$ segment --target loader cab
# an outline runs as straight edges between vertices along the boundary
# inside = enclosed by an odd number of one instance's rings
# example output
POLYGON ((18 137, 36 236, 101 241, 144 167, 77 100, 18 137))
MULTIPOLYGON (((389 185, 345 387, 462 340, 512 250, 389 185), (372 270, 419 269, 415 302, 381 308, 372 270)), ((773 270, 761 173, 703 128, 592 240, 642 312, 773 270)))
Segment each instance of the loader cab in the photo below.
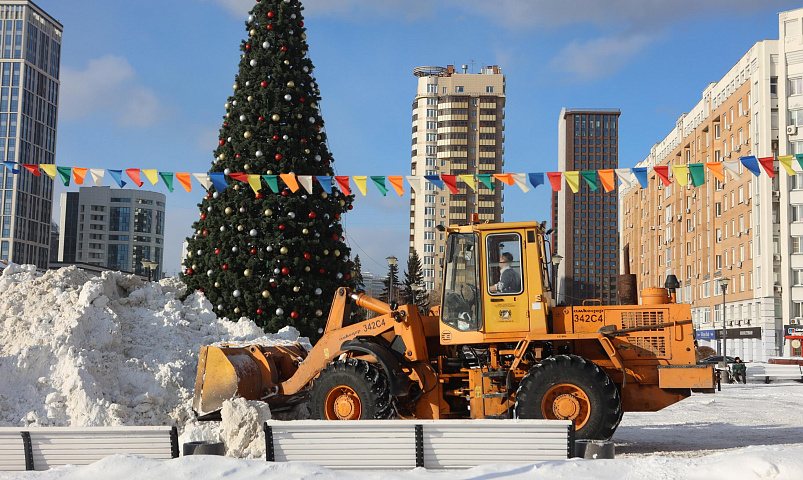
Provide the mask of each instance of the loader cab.
POLYGON ((479 235, 475 232, 451 233, 448 238, 444 268, 444 289, 442 298, 441 317, 443 323, 461 332, 478 331, 483 328, 480 293, 478 287, 480 280, 479 235))

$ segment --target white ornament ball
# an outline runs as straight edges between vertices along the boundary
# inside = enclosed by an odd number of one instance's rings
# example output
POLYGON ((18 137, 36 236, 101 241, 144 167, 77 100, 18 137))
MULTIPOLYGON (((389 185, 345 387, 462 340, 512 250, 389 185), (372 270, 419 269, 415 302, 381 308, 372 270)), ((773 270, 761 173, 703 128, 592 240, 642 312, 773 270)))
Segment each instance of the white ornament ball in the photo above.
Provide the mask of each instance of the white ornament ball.
POLYGON ((258 235, 258 231, 255 229, 251 229, 249 233, 250 236, 255 237, 258 235))
POLYGON ((259 157, 263 156, 263 152, 261 150, 257 150, 255 153, 256 158, 257 157, 259 157))
POLYGON ((220 311, 224 309, 222 308, 224 308, 222 304, 218 304, 217 307, 217 309, 220 311))
POLYGON ((277 308, 275 312, 277 313, 275 314, 280 316, 284 314, 284 310, 281 308, 277 308))
POLYGON ((323 158, 319 155, 315 155, 314 160, 320 162, 322 159, 323 158))
POLYGON ((238 251, 238 247, 237 246, 233 246, 231 249, 232 252, 235 253, 238 251))
POLYGON ((285 134, 286 135, 283 135, 282 139, 286 141, 287 140, 289 140, 289 136, 285 134))
POLYGON ((253 15, 249 15, 248 18, 248 22, 252 22, 254 21, 254 17, 253 15))
POLYGON ((268 252, 271 252, 275 249, 270 245, 269 244, 266 248, 267 253, 268 252))
POLYGON ((309 117, 308 119, 310 123, 314 123, 315 122, 315 118, 313 117, 309 117))
POLYGON ((279 268, 275 268, 274 270, 274 274, 277 275, 278 275, 282 272, 281 271, 279 268))
POLYGON ((315 295, 321 295, 322 293, 322 289, 320 288, 316 288, 314 291, 315 295))
POLYGON ((214 273, 212 269, 211 269, 207 271, 207 274, 210 278, 214 273))
POLYGON ((224 169, 224 175, 229 175, 231 172, 232 171, 228 168, 224 169))
POLYGON ((248 118, 244 115, 241 115, 239 118, 239 119, 241 122, 245 122, 247 119, 248 118))
POLYGON ((215 288, 219 288, 220 287, 220 283, 219 282, 215 282, 214 285, 215 288))
POLYGON ((241 296, 241 291, 239 290, 234 290, 232 293, 232 295, 236 298, 241 296))
POLYGON ((221 232, 225 232, 226 231, 226 227, 225 226, 221 226, 220 229, 221 232))
POLYGON ((248 86, 250 86, 250 81, 246 81, 245 85, 248 86))
POLYGON ((202 255, 203 251, 200 249, 198 250, 196 251, 198 252, 196 252, 198 256, 202 255))
POLYGON ((293 19, 297 18, 296 15, 297 14, 291 14, 291 19, 293 19))
POLYGON ((246 210, 245 207, 240 207, 239 210, 240 213, 245 213, 246 210))
POLYGON ((219 198, 220 195, 219 192, 214 192, 212 196, 213 196, 214 200, 215 199, 219 198))
POLYGON ((288 216, 290 219, 294 219, 296 215, 295 214, 294 212, 288 212, 288 216))
POLYGON ((249 63, 251 67, 254 67, 258 65, 258 63, 256 59, 251 59, 249 63))
POLYGON ((320 310, 316 310, 315 315, 319 317, 323 315, 323 312, 320 310))
POLYGON ((302 70, 303 70, 304 73, 308 73, 309 71, 309 67, 305 66, 304 66, 302 70))
POLYGON ((338 272, 336 276, 337 279, 341 279, 343 278, 343 274, 339 272, 338 272))
POLYGON ((213 208, 210 206, 206 208, 208 209, 207 210, 208 212, 212 212, 213 208))
POLYGON ((292 96, 288 94, 287 93, 284 97, 284 98, 286 101, 290 101, 292 98, 292 96))
POLYGON ((309 266, 306 266, 305 269, 306 272, 310 272, 310 270, 311 270, 309 266))

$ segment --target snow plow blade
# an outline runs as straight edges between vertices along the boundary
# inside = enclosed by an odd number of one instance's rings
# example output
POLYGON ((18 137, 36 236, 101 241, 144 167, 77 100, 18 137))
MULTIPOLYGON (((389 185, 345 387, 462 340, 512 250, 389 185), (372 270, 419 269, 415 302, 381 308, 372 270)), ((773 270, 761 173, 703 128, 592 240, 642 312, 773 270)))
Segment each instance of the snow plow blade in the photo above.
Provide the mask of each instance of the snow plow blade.
POLYGON ((237 397, 241 397, 247 400, 260 400, 277 407, 289 407, 304 400, 304 395, 280 395, 280 384, 291 377, 296 371, 299 363, 306 357, 307 352, 299 343, 290 345, 252 345, 240 346, 234 345, 202 346, 200 350, 193 403, 193 408, 200 419, 211 419, 217 416, 225 401, 237 397))

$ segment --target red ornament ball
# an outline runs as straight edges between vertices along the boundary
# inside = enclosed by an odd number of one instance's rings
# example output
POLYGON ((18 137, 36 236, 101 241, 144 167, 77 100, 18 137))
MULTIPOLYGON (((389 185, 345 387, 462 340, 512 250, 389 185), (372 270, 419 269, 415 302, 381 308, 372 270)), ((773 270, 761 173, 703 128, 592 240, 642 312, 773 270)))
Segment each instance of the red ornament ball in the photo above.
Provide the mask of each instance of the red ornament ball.
POLYGON ((335 219, 339 220, 340 218, 340 214, 338 213, 336 214, 335 215, 335 219))
POLYGON ((271 282, 270 285, 273 289, 274 288, 278 285, 274 282, 271 282))
POLYGON ((263 116, 259 116, 258 119, 258 121, 264 121, 264 117, 263 116))
POLYGON ((269 18, 273 18, 275 17, 275 13, 273 11, 269 11, 271 12, 268 12, 267 17, 269 18))
POLYGON ((299 101, 303 103, 304 101, 305 103, 305 99, 304 97, 300 97, 299 100, 299 101))
POLYGON ((285 226, 284 224, 280 224, 278 228, 279 228, 280 231, 284 231, 286 227, 285 226))
POLYGON ((251 254, 253 255, 257 253, 257 250, 254 248, 253 247, 250 251, 251 254))
POLYGON ((256 311, 257 314, 260 315, 264 312, 263 311, 261 308, 258 308, 256 311))
POLYGON ((279 161, 283 159, 283 155, 279 153, 278 152, 275 156, 275 160, 279 161))
POLYGON ((204 293, 204 292, 203 288, 199 288, 198 291, 202 293, 204 293))
POLYGON ((304 138, 303 137, 300 141, 302 142, 300 143, 307 143, 307 140, 304 138))
POLYGON ((235 158, 239 159, 241 156, 239 153, 235 155, 235 158))
POLYGON ((291 318, 296 319, 299 317, 299 313, 297 311, 293 311, 292 313, 291 311, 291 318))
POLYGON ((286 52, 288 50, 286 46, 282 46, 281 49, 281 51, 286 52))
POLYGON ((215 248, 214 254, 215 253, 217 256, 220 252, 220 248, 215 248))
POLYGON ((263 81, 260 82, 260 85, 262 88, 266 88, 268 86, 268 82, 263 80, 263 81))
POLYGON ((246 44, 245 48, 246 50, 250 50, 251 48, 250 44, 246 44))
POLYGON ((273 26, 271 25, 267 25, 267 30, 273 30, 273 26))
POLYGON ((282 191, 282 195, 284 196, 288 196, 290 192, 290 191, 286 189, 282 191))
POLYGON ((258 199, 262 199, 264 195, 260 192, 258 192, 255 194, 255 198, 258 199))
POLYGON ((212 194, 211 193, 207 193, 206 196, 206 198, 211 198, 212 196, 212 194))
POLYGON ((322 268, 320 268, 319 271, 320 274, 324 274, 325 272, 326 271, 322 268))
POLYGON ((351 205, 348 205, 348 210, 352 210, 353 209, 353 205, 349 204, 351 205))
POLYGON ((350 278, 350 274, 346 274, 345 277, 346 280, 349 280, 350 278))
POLYGON ((219 139, 219 145, 222 146, 226 143, 225 139, 219 139))
POLYGON ((194 272, 192 268, 187 268, 186 270, 186 274, 188 275, 192 275, 194 272))
POLYGON ((206 213, 202 213, 200 216, 201 220, 205 220, 206 216, 206 213))
POLYGON ((223 264, 222 267, 223 270, 228 270, 228 268, 229 268, 227 264, 223 264))
POLYGON ((202 232, 203 236, 207 236, 209 232, 209 230, 205 230, 202 232))
POLYGON ((311 259, 311 254, 309 253, 305 253, 304 252, 303 257, 308 260, 311 259))
POLYGON ((290 271, 288 267, 283 267, 281 270, 282 274, 287 275, 289 275, 290 271))
POLYGON ((228 122, 224 122, 223 125, 224 126, 228 126, 228 122))
POLYGON ((272 139, 275 141, 278 141, 279 140, 279 136, 277 135, 273 135, 272 139))
POLYGON ((339 235, 337 234, 332 234, 332 238, 333 240, 337 240, 339 239, 339 235))
POLYGON ((304 26, 304 22, 303 21, 299 21, 298 25, 299 27, 303 27, 304 26))
POLYGON ((317 216, 315 212, 309 212, 308 217, 311 219, 317 218, 315 217, 317 216))

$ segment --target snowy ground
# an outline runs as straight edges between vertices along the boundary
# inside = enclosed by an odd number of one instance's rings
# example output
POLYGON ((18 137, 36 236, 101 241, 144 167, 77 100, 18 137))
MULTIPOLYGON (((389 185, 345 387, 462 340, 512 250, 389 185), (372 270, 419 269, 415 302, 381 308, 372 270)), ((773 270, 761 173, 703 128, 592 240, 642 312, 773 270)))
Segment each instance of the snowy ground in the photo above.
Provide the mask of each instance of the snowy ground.
MULTIPOLYGON (((649 478, 672 479, 803 479, 803 384, 792 382, 724 386, 721 392, 708 395, 699 394, 659 412, 626 414, 615 436, 616 460, 573 460, 520 465, 502 463, 468 470, 443 472, 420 469, 390 472, 335 471, 309 464, 273 464, 257 459, 265 454, 258 421, 269 418, 272 412, 252 402, 236 401, 224 407, 223 422, 199 424, 192 416, 190 406, 197 351, 201 345, 222 341, 271 343, 297 340, 297 332, 288 331, 266 338, 250 320, 234 323, 218 320, 203 297, 193 295, 183 302, 178 300, 182 286, 171 280, 148 284, 135 277, 112 272, 96 278, 70 267, 41 276, 24 267, 11 267, 0 278, 0 330, 0 426, 177 425, 181 431, 180 442, 196 440, 224 440, 230 455, 253 459, 193 456, 163 462, 121 454, 85 467, 65 467, 43 472, 0 473, 0 479, 85 479, 112 478, 143 479, 161 478, 182 479, 233 478, 400 479, 431 478, 484 479, 507 478, 563 479, 592 478, 616 480, 649 478)), ((303 417, 303 409, 290 414, 303 417)))

